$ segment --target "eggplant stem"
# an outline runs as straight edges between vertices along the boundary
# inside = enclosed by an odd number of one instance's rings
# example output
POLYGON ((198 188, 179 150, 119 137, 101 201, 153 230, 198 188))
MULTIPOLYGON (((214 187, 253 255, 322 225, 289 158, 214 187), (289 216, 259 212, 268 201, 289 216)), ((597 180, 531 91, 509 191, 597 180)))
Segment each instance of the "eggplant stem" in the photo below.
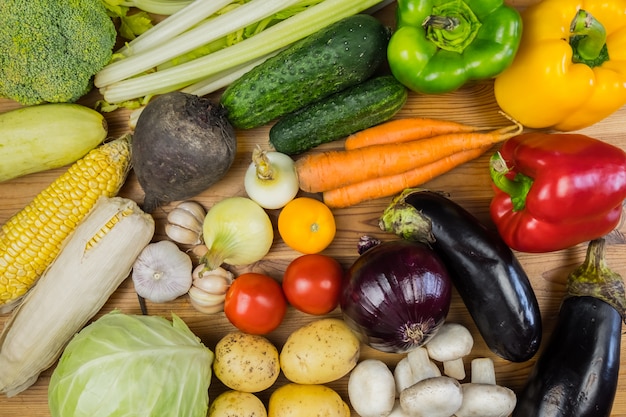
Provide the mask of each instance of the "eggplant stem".
POLYGON ((379 220, 379 226, 381 230, 394 233, 406 240, 417 242, 421 242, 428 245, 434 241, 434 237, 432 231, 432 225, 430 220, 411 205, 405 202, 406 197, 412 193, 422 191, 418 188, 407 188, 399 195, 394 198, 391 203, 384 211, 379 220))
POLYGON ((606 243, 604 238, 599 238, 589 242, 587 249, 586 257, 583 263, 569 275, 567 285, 567 297, 588 296, 597 298, 609 304, 618 311, 623 320, 626 324, 626 293, 623 279, 620 275, 609 268, 606 262, 606 254, 605 249, 606 243))

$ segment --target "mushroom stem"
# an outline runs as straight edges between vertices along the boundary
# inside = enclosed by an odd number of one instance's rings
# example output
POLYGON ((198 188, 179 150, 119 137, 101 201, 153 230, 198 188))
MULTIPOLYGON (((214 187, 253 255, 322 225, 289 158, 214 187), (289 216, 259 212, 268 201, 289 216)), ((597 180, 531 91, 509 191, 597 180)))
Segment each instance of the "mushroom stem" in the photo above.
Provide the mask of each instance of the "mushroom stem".
POLYGON ((463 325, 456 323, 444 323, 434 336, 425 346, 429 355, 432 359, 443 363, 443 373, 458 380, 464 380, 466 375, 463 358, 470 353, 474 343, 473 338, 469 330, 463 325))
POLYGON ((425 347, 419 347, 407 353, 407 357, 413 377, 414 383, 425 379, 434 377, 441 376, 441 372, 434 362, 432 362, 429 357, 428 352, 425 347))
POLYGON ((486 384, 495 385, 496 383, 495 369, 494 364, 492 359, 488 358, 476 358, 471 361, 471 383, 480 384, 486 384))
POLYGON ((466 376, 465 367, 464 363, 463 358, 458 358, 453 360, 443 362, 443 373, 448 376, 452 377, 458 380, 463 380, 466 376))
POLYGON ((471 417, 475 416, 488 417, 502 417, 509 416, 515 407, 517 401, 516 394, 510 389, 496 384, 495 372, 493 360, 489 358, 477 358, 471 361, 471 382, 462 384, 463 398, 461 407, 455 413, 455 417, 471 417))

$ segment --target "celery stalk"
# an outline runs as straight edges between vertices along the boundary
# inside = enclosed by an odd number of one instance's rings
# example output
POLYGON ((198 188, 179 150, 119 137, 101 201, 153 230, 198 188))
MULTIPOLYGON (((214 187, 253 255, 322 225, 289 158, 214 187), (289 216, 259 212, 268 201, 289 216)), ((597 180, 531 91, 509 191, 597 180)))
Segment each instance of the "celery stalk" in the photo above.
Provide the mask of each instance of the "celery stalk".
POLYGON ((256 35, 236 44, 188 62, 166 69, 116 82, 100 89, 106 102, 117 103, 145 96, 159 94, 177 90, 198 82, 206 78, 239 66, 273 52, 309 35, 331 24, 344 18, 361 12, 381 2, 381 0, 326 0, 270 27, 256 35))
POLYGON ((196 0, 156 25, 118 50, 117 53, 127 56, 151 49, 182 33, 229 4, 234 0, 196 0))
POLYGON ((203 23, 168 40, 159 46, 139 53, 134 53, 126 58, 111 63, 97 73, 94 79, 95 86, 100 88, 128 78, 151 69, 160 64, 197 48, 207 43, 227 35, 299 2, 301 0, 253 0, 248 3, 236 8, 228 13, 220 15, 203 23))
POLYGON ((280 51, 275 51, 275 52, 241 65, 214 75, 186 87, 181 90, 182 92, 199 96, 203 96, 215 92, 221 88, 225 87, 239 78, 256 66, 265 61, 265 60, 279 52, 280 51))
POLYGON ((127 7, 134 7, 147 12, 150 13, 165 15, 171 15, 175 13, 193 2, 193 0, 132 0, 128 1, 125 1, 121 4, 127 7))

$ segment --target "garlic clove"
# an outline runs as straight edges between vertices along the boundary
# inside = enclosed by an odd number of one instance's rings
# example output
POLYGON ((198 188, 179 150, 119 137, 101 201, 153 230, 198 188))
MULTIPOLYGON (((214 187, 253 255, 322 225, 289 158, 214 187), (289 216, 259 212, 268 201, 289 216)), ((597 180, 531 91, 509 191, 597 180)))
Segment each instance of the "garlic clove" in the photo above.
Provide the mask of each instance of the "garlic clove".
POLYGON ((175 242, 186 245, 200 245, 202 242, 202 234, 175 224, 166 224, 165 229, 166 235, 175 242))
POLYGON ((183 208, 177 207, 170 212, 167 217, 167 222, 192 230, 197 230, 201 229, 202 225, 202 221, 197 219, 194 214, 183 208))
POLYGON ((192 306, 198 311, 205 314, 213 314, 221 312, 224 310, 224 303, 220 303, 218 304, 205 306, 198 304, 192 299, 190 299, 192 306))
POLYGON ((195 279, 199 279, 215 277, 220 277, 227 281, 230 285, 235 277, 233 273, 221 267, 218 267, 212 270, 207 267, 203 262, 193 269, 192 276, 195 279))
POLYGON ((224 302, 225 294, 214 294, 208 293, 194 286, 189 289, 188 293, 191 299, 201 305, 207 306, 212 305, 218 304, 224 302))
POLYGON ((202 205, 196 202, 192 201, 184 201, 176 206, 176 209, 183 210, 185 211, 195 218, 201 226, 203 222, 206 215, 206 211, 202 205))
POLYGON ((206 211, 203 206, 198 203, 191 201, 183 201, 168 213, 165 231, 169 238, 178 243, 189 245, 198 245, 203 243, 203 232, 202 227, 206 211))
POLYGON ((194 279, 192 285, 197 288, 210 294, 217 294, 215 295, 225 294, 230 286, 230 282, 226 279, 222 277, 217 276, 213 276, 208 278, 198 278, 194 279))
POLYGON ((208 248, 207 246, 203 244, 198 244, 200 245, 193 246, 190 251, 193 255, 200 259, 208 252, 208 248))

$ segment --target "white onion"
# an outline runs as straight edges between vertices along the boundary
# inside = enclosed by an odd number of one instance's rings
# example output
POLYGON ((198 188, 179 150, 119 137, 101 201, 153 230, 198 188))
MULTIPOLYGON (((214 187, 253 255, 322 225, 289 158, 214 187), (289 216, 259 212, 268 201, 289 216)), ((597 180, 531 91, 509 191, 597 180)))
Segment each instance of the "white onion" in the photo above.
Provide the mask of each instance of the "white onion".
POLYGON ((223 199, 210 208, 203 223, 203 233, 205 245, 208 249, 202 260, 208 269, 214 269, 225 263, 236 266, 241 265, 248 265, 262 259, 269 251, 273 242, 273 228, 270 218, 261 206, 249 198, 236 196, 223 199))
POLYGON ((270 152, 264 151, 257 147, 253 152, 252 161, 247 170, 244 179, 244 185, 247 195, 262 207, 268 209, 277 209, 281 208, 294 198, 299 190, 299 185, 294 160, 289 156, 279 152, 270 152))

